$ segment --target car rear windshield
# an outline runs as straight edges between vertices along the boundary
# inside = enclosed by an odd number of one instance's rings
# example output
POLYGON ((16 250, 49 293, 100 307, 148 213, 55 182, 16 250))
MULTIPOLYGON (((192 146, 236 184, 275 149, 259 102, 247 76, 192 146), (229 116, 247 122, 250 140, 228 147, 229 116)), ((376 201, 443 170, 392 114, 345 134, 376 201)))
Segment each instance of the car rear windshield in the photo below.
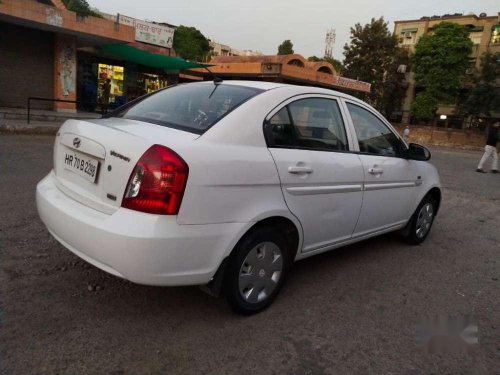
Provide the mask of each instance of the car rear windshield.
POLYGON ((175 86, 157 92, 124 109, 113 116, 143 121, 191 132, 201 134, 241 104, 264 90, 243 86, 223 84, 193 83, 175 86))

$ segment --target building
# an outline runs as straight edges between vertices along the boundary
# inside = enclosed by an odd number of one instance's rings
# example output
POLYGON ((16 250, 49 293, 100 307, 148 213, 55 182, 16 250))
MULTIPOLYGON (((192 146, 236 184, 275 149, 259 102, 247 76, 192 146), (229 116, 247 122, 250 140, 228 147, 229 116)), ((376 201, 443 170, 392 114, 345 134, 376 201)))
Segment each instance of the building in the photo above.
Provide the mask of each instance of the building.
MULTIPOLYGON (((395 21, 395 27, 394 31, 395 35, 399 37, 399 45, 413 53, 420 37, 431 32, 436 25, 444 21, 456 23, 467 27, 470 32, 470 38, 474 44, 472 52, 470 56, 470 68, 480 67, 480 56, 487 51, 494 53, 500 53, 500 13, 495 16, 487 16, 484 12, 478 16, 472 13, 465 15, 457 13, 455 14, 448 14, 441 16, 423 17, 417 20, 403 20, 395 21)), ((407 85, 407 89, 400 117, 402 123, 411 123, 410 107, 419 89, 415 84, 414 75, 410 70, 405 73, 407 85)), ((448 115, 448 121, 438 122, 438 126, 447 126, 449 124, 456 128, 462 128, 462 119, 455 117, 455 106, 440 106, 438 110, 438 115, 448 115)), ((469 69, 467 73, 472 74, 474 69, 469 69)))
POLYGON ((231 47, 228 45, 222 44, 210 39, 209 38, 210 55, 214 57, 223 56, 259 56, 264 55, 259 51, 255 51, 247 49, 248 50, 241 50, 231 47))
POLYGON ((261 51, 255 50, 245 49, 247 50, 241 50, 241 54, 240 52, 239 56, 263 56, 263 53, 261 51))
POLYGON ((84 16, 67 10, 61 0, 0 0, 0 107, 26 107, 28 96, 69 101, 78 101, 78 103, 41 101, 36 101, 36 108, 73 112, 77 109, 99 110, 102 94, 102 85, 106 79, 111 79, 110 107, 115 107, 140 95, 178 81, 180 70, 202 65, 176 58, 172 45, 174 28, 168 25, 148 22, 121 15, 100 17, 84 16))
MULTIPOLYGON (((218 77, 226 79, 258 80, 316 86, 343 91, 355 91, 370 92, 370 84, 365 82, 355 80, 339 76, 338 73, 332 65, 326 61, 316 62, 310 62, 302 56, 298 54, 290 55, 265 55, 243 56, 218 56, 212 57, 210 71, 218 77)), ((194 69, 190 71, 202 76, 207 80, 212 78, 205 69, 194 69)))

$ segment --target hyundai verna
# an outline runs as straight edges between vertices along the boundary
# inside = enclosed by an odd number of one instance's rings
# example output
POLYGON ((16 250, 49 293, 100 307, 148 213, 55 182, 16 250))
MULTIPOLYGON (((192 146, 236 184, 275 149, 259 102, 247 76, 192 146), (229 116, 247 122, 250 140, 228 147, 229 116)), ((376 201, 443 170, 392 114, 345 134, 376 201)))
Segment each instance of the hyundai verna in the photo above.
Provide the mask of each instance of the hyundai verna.
POLYGON ((406 143, 383 117, 367 104, 353 97, 327 89, 262 82, 231 81, 193 83, 174 86, 141 98, 119 109, 106 118, 95 120, 69 120, 64 123, 57 134, 54 147, 54 168, 37 186, 36 196, 39 215, 51 234, 66 248, 89 263, 109 273, 136 283, 161 286, 202 285, 214 294, 222 292, 234 310, 244 314, 255 313, 267 307, 277 295, 294 261, 388 232, 397 231, 411 244, 421 243, 428 235, 441 201, 440 181, 436 169, 427 162, 431 155, 424 146, 406 143))

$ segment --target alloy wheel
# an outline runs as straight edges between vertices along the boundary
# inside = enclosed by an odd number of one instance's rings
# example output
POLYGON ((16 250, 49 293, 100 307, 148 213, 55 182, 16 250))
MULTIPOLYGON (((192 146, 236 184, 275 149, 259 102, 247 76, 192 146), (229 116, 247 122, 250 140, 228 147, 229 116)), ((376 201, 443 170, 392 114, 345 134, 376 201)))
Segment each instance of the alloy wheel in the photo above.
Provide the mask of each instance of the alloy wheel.
POLYGON ((421 209, 418 215, 417 219, 416 230, 416 234, 418 238, 422 238, 426 236, 426 235, 430 229, 433 220, 434 212, 433 205, 430 203, 426 203, 421 209))

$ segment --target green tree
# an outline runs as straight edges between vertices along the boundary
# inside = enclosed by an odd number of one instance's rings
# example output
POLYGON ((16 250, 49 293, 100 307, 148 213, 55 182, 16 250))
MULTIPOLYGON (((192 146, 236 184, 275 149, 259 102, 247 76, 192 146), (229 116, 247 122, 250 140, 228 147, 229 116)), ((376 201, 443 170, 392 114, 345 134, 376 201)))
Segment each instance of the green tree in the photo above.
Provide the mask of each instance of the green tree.
POLYGON ((341 61, 330 57, 324 57, 323 60, 332 64, 335 69, 339 75, 343 73, 344 69, 344 67, 341 61))
POLYGON ((293 43, 289 40, 284 40, 278 47, 278 55, 284 55, 293 54, 294 52, 293 47, 293 43))
POLYGON ((490 117, 493 111, 500 111, 500 86, 496 83, 500 77, 500 53, 494 54, 490 52, 486 52, 481 57, 481 64, 479 72, 474 75, 473 82, 473 86, 466 97, 465 101, 461 107, 461 112, 476 116, 482 115, 490 117))
POLYGON ((308 57, 308 59, 306 60, 313 62, 319 62, 323 60, 315 55, 312 56, 308 57))
POLYGON ((62 0, 66 8, 69 10, 85 16, 92 16, 102 18, 102 17, 99 13, 92 9, 86 0, 62 0))
POLYGON ((370 103, 387 117, 400 108, 404 90, 403 84, 404 74, 398 69, 402 65, 408 65, 409 58, 407 52, 398 46, 398 38, 389 31, 387 22, 382 17, 378 19, 373 18, 370 23, 363 26, 358 23, 351 29, 351 42, 344 46, 344 64, 343 75, 355 79, 371 83, 371 92, 367 94, 357 94, 370 103))
POLYGON ((173 43, 173 47, 179 56, 185 59, 193 61, 204 61, 210 50, 209 41, 199 30, 194 27, 190 27, 181 25, 176 28, 173 43))
MULTIPOLYGON (((473 44, 469 37, 469 32, 464 26, 449 22, 443 22, 435 26, 432 33, 422 36, 419 40, 415 48, 415 53, 412 60, 412 65, 415 76, 415 80, 417 85, 425 89, 417 95, 416 101, 420 103, 429 102, 432 97, 434 102, 444 104, 452 104, 456 102, 461 85, 461 80, 469 64, 469 56, 472 51, 473 44), (425 96, 425 98, 419 98, 419 96, 425 96)), ((412 110, 412 114, 418 119, 421 112, 412 110)))
POLYGON ((411 105, 411 112, 415 118, 425 121, 431 121, 434 117, 436 111, 438 107, 438 103, 434 96, 429 93, 424 91, 424 92, 418 94, 414 100, 411 105))
POLYGON ((339 75, 342 73, 343 69, 343 65, 341 61, 333 58, 327 57, 320 58, 314 55, 309 57, 308 56, 308 61, 314 62, 318 62, 325 61, 333 65, 334 68, 339 75))

